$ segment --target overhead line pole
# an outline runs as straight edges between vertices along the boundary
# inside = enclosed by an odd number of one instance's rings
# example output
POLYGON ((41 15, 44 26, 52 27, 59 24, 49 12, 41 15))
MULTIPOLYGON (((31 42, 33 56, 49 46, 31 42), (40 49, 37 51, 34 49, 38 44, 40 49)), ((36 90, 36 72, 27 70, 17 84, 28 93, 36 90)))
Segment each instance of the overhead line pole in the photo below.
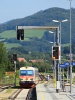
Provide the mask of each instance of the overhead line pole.
POLYGON ((71 28, 71 1, 73 0, 69 0, 70 2, 70 93, 72 93, 72 41, 71 30, 72 26, 71 28))
MULTIPOLYGON (((56 60, 56 91, 58 94, 59 90, 59 84, 60 86, 59 81, 59 60, 56 60)), ((57 31, 57 28, 56 31, 56 46, 59 46, 59 26, 57 31)))
MULTIPOLYGON (((56 22, 60 24, 59 27, 59 37, 60 49, 60 58, 59 62, 61 65, 61 50, 62 52, 61 47, 61 23, 68 21, 67 19, 63 20, 60 21, 58 20, 53 20, 53 22, 56 22)), ((59 81, 60 79, 60 87, 62 85, 61 80, 61 67, 58 69, 60 73, 59 81)))

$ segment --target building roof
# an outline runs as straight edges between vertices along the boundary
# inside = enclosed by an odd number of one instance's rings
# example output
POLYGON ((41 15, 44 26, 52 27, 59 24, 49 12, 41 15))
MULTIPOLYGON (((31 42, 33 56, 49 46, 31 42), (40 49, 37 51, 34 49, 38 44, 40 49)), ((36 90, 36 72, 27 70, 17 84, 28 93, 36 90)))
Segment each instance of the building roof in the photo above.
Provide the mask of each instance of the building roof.
POLYGON ((29 61, 33 63, 38 62, 43 62, 43 58, 42 60, 40 59, 38 60, 31 60, 29 61))
POLYGON ((19 58, 17 60, 20 62, 24 61, 22 62, 28 62, 23 58, 19 58))

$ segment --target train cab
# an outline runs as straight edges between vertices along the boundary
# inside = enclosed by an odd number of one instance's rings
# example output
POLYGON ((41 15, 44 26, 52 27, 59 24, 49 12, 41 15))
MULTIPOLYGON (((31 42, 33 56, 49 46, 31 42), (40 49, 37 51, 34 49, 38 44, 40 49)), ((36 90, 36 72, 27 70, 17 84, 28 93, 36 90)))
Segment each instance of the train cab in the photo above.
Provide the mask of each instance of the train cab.
POLYGON ((21 87, 33 87, 36 83, 37 85, 38 79, 38 69, 33 67, 26 67, 28 68, 24 67, 22 67, 20 68, 19 77, 19 83, 21 87))

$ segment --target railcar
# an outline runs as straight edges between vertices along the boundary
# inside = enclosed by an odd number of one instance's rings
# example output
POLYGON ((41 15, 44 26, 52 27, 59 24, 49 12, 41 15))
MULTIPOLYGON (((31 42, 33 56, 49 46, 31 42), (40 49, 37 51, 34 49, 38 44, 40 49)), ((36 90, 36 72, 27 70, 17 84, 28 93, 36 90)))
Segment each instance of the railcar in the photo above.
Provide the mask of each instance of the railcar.
POLYGON ((38 82, 39 81, 38 78, 38 68, 30 67, 25 68, 27 67, 21 67, 19 73, 19 81, 20 87, 31 88, 35 86, 38 82))

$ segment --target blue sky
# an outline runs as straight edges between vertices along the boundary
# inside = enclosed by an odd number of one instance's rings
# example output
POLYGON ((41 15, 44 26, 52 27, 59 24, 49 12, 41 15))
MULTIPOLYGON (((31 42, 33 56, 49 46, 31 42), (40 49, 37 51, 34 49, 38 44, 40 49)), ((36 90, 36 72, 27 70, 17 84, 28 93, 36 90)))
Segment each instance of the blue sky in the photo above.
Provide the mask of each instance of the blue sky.
MULTIPOLYGON (((0 0, 0 23, 3 23, 13 19, 22 18, 26 17, 27 16, 31 15, 38 12, 38 11, 43 10, 54 7, 58 7, 66 9, 70 9, 70 1, 68 0, 0 0)), ((72 8, 75 8, 75 0, 72 0, 71 4, 72 2, 72 8)))

